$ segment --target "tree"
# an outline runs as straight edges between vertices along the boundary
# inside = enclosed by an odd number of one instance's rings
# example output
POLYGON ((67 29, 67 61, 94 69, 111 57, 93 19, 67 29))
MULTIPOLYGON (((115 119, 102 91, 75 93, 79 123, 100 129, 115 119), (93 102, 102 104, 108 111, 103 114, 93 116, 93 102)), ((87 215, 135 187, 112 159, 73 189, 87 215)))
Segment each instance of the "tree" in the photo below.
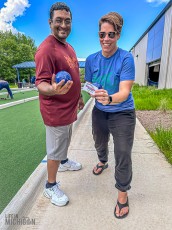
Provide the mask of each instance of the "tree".
MULTIPOLYGON (((16 34, 11 34, 13 33, 8 31, 4 32, 0 31, 0 78, 1 78, 10 82, 14 82, 16 78, 16 70, 11 67, 14 65, 22 62, 29 61, 33 61, 34 59, 34 55, 36 51, 36 47, 33 39, 20 33, 16 34)), ((28 70, 22 70, 22 74, 24 75, 28 74, 28 70)), ((29 74, 31 71, 30 69, 29 74)))

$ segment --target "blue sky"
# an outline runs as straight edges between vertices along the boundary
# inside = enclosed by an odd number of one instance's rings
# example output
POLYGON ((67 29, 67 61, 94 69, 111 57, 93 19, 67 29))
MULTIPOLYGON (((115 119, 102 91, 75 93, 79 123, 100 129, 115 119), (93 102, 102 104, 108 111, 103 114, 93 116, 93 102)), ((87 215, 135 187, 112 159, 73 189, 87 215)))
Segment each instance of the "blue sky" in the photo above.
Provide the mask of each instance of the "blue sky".
MULTIPOLYGON (((107 13, 113 11, 120 13, 124 19, 124 24, 121 37, 117 45, 123 49, 129 50, 149 26, 170 0, 72 0, 66 0, 65 2, 71 9, 73 16, 72 27, 72 31, 67 40, 74 48, 78 57, 85 58, 90 54, 96 52, 101 49, 98 37, 98 22, 101 17, 102 16, 107 13)), ((49 14, 49 10, 52 4, 56 2, 51 0, 0 0, 0 30, 6 31, 10 29, 14 32, 21 32, 30 37, 35 41, 37 47, 50 33, 48 22, 49 14)))

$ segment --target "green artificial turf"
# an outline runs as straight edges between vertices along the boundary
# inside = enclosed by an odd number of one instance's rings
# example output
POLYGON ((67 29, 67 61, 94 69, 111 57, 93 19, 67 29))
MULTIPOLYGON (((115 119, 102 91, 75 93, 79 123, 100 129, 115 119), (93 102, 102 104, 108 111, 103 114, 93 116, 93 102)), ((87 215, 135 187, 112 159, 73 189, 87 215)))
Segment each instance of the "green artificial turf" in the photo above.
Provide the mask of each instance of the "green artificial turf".
POLYGON ((27 179, 35 169, 41 161, 45 155, 45 130, 39 110, 39 101, 37 100, 22 104, 11 107, 0 111, 0 125, 1 129, 0 136, 0 179, 1 183, 0 202, 0 212, 3 210, 27 179))
POLYGON ((38 91, 36 90, 31 90, 33 91, 18 92, 17 92, 13 95, 14 97, 14 99, 7 98, 7 94, 3 95, 0 95, 0 105, 3 104, 16 101, 23 99, 29 98, 31 97, 38 96, 38 91), (2 99, 3 98, 5 99, 2 99))
POLYGON ((82 95, 84 102, 84 103, 88 103, 87 102, 90 98, 90 96, 87 92, 83 91, 82 90, 82 95))

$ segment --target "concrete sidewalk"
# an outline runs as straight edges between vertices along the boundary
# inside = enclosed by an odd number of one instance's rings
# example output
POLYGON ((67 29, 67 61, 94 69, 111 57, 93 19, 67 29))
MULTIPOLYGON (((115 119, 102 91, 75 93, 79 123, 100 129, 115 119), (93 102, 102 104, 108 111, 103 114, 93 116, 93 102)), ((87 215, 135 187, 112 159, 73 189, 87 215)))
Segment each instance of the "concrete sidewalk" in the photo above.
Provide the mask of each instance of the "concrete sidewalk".
POLYGON ((129 192, 129 196, 130 212, 127 218, 120 220, 116 219, 113 213, 117 198, 117 191, 114 186, 114 168, 113 145, 112 138, 109 145, 110 152, 109 157, 109 168, 104 171, 101 175, 97 176, 93 175, 92 170, 98 161, 92 138, 91 129, 91 117, 92 103, 84 114, 83 118, 75 130, 69 152, 69 158, 81 162, 83 166, 82 170, 75 172, 59 172, 56 180, 61 182, 61 188, 69 196, 70 200, 69 204, 64 207, 59 207, 52 205, 50 201, 42 195, 42 189, 35 200, 31 209, 27 215, 30 219, 35 219, 36 225, 23 226, 19 229, 60 230, 96 230, 100 229, 109 230, 113 229, 118 230, 168 230, 172 229, 172 220, 171 216, 172 204, 172 167, 165 159, 148 134, 138 120, 137 121, 133 151, 133 175, 132 188, 129 192))

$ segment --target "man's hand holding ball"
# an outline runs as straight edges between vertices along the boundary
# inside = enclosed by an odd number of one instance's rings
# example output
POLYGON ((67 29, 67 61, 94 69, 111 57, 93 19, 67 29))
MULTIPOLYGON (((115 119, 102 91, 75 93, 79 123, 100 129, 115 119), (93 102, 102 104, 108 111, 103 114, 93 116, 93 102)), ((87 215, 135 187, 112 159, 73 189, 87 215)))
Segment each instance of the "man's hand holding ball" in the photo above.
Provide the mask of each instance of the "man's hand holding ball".
POLYGON ((68 72, 64 71, 62 71, 58 72, 55 76, 55 74, 53 74, 52 79, 52 86, 55 93, 56 94, 61 95, 65 94, 69 91, 72 86, 73 82, 71 76, 68 72))

